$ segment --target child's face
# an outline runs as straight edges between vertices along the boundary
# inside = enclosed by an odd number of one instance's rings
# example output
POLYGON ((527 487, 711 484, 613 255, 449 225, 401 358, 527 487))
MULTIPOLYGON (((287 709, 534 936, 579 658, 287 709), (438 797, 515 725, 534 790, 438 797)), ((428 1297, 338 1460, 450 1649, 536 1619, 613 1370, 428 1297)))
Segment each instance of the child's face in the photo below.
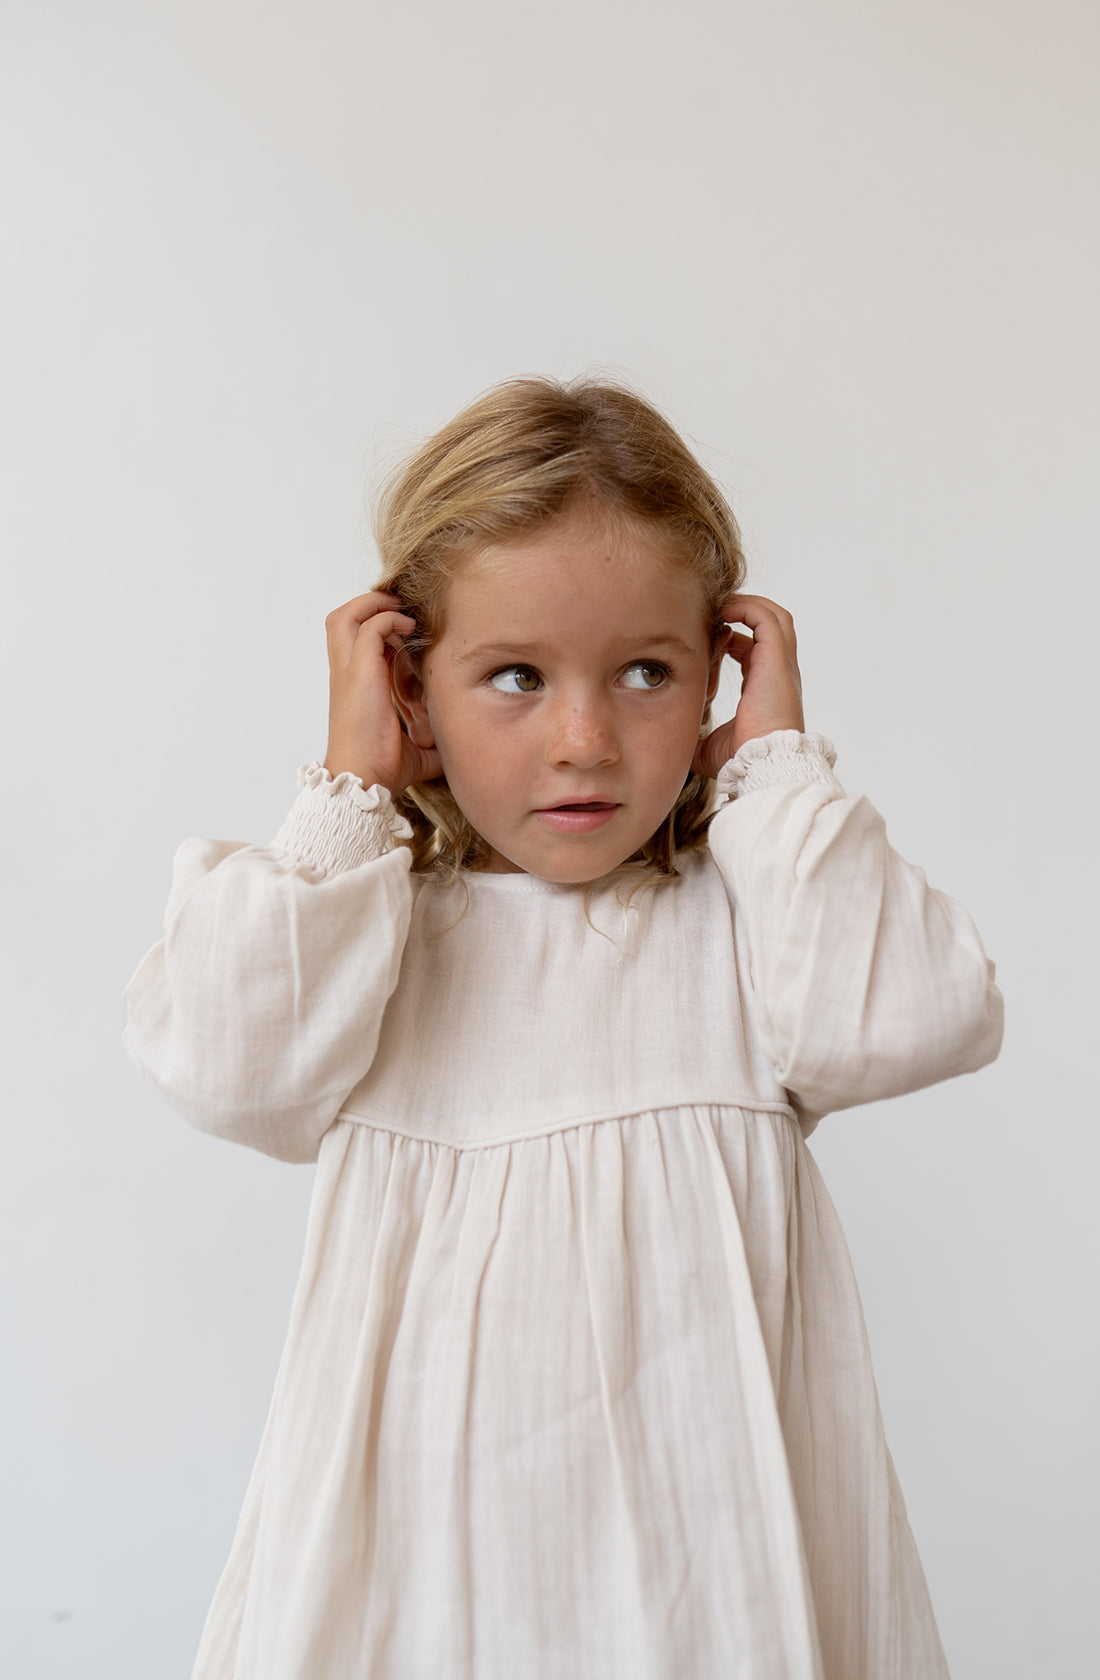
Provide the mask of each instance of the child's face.
POLYGON ((613 870, 649 839, 670 811, 684 784, 699 738, 702 717, 717 684, 722 654, 711 655, 701 585, 671 562, 645 530, 611 539, 578 517, 465 560, 448 589, 443 634, 425 655, 421 676, 401 683, 406 721, 420 745, 434 739, 451 792, 467 819, 491 848, 490 870, 524 871, 553 882, 586 882, 613 870), (599 811, 564 807, 576 801, 600 803, 599 811))

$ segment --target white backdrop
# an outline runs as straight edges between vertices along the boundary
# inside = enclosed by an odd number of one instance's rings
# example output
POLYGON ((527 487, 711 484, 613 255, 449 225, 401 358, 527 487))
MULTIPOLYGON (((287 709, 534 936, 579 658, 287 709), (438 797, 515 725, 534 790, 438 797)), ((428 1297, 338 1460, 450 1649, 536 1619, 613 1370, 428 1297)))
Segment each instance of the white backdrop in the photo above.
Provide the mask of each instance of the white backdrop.
POLYGON ((0 1669, 19 1680, 185 1680, 262 1427, 298 1259, 311 1175, 193 1134, 123 1060, 119 992, 158 930, 173 848, 190 833, 267 840, 293 797, 297 764, 324 751, 324 613, 374 580, 362 504, 384 461, 501 376, 603 367, 633 378, 683 428, 730 491, 747 533, 754 589, 790 606, 799 626, 810 725, 837 740, 842 778, 886 811, 895 844, 970 907, 997 962, 1009 1013, 1004 1057, 979 1076, 824 1122, 813 1143, 845 1222, 866 1304, 887 1426, 956 1680, 1081 1680, 1097 1651, 1093 1023, 1097 372, 1097 12, 1090 0, 680 0, 380 4, 377 0, 4 0, 2 16, 5 276, 3 722, 10 730, 4 828, 3 1051, 8 1091, 0 1216, 5 1261, 0 1669))

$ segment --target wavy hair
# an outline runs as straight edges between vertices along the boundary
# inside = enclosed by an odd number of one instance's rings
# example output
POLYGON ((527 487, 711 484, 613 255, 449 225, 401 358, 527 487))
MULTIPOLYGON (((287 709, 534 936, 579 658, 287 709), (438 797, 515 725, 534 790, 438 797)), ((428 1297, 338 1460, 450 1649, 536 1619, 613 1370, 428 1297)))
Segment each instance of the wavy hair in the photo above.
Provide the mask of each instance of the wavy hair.
MULTIPOLYGON (((536 377, 512 379, 488 390, 403 461, 383 483, 372 521, 382 568, 376 587, 397 595, 419 628, 398 654, 418 663, 442 633, 447 589, 468 553, 540 530, 583 507, 618 531, 640 526, 659 538, 669 558, 700 581, 714 650, 723 628, 721 610, 726 597, 742 585, 746 567, 737 523, 721 491, 670 424, 651 404, 625 386, 586 376, 567 383, 536 377)), ((461 869, 485 868, 489 848, 464 817, 443 778, 409 786, 395 802, 412 827, 413 869, 452 878, 461 869)), ((690 771, 674 806, 655 833, 623 866, 655 882, 677 876, 674 853, 702 845, 710 819, 713 788, 709 779, 690 771)))

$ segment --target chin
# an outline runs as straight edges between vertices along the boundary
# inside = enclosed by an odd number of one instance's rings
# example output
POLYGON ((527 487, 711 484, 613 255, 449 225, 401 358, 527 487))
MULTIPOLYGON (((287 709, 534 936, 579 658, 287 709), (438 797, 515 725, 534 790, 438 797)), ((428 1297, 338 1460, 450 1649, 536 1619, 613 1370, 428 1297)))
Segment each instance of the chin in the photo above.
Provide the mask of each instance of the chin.
POLYGON ((570 885, 583 885, 599 880, 619 868, 627 859, 614 857, 609 859, 564 861, 555 866, 543 861, 526 865, 512 865, 551 884, 570 885))
POLYGON ((614 841, 605 835, 598 844, 594 835, 582 836, 539 837, 544 843, 527 844, 525 835, 516 836, 516 850, 505 850, 501 843, 483 835, 490 849, 489 870, 496 873, 520 872, 531 875, 550 884, 581 885, 598 880, 612 873, 633 857, 648 836, 636 841, 632 836, 619 836, 614 841))

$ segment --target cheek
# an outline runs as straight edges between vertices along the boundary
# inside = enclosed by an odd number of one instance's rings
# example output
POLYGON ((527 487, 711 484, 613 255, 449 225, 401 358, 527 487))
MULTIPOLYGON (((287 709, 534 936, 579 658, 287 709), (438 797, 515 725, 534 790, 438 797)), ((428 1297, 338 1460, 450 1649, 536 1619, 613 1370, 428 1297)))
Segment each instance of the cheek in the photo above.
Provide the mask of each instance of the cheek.
POLYGON ((475 793, 479 787, 491 788, 502 776, 502 762, 508 750, 508 737, 494 737, 489 745, 490 732, 481 708, 464 697, 444 703, 442 697, 437 696, 437 709, 432 718, 433 733, 447 775, 475 793))

